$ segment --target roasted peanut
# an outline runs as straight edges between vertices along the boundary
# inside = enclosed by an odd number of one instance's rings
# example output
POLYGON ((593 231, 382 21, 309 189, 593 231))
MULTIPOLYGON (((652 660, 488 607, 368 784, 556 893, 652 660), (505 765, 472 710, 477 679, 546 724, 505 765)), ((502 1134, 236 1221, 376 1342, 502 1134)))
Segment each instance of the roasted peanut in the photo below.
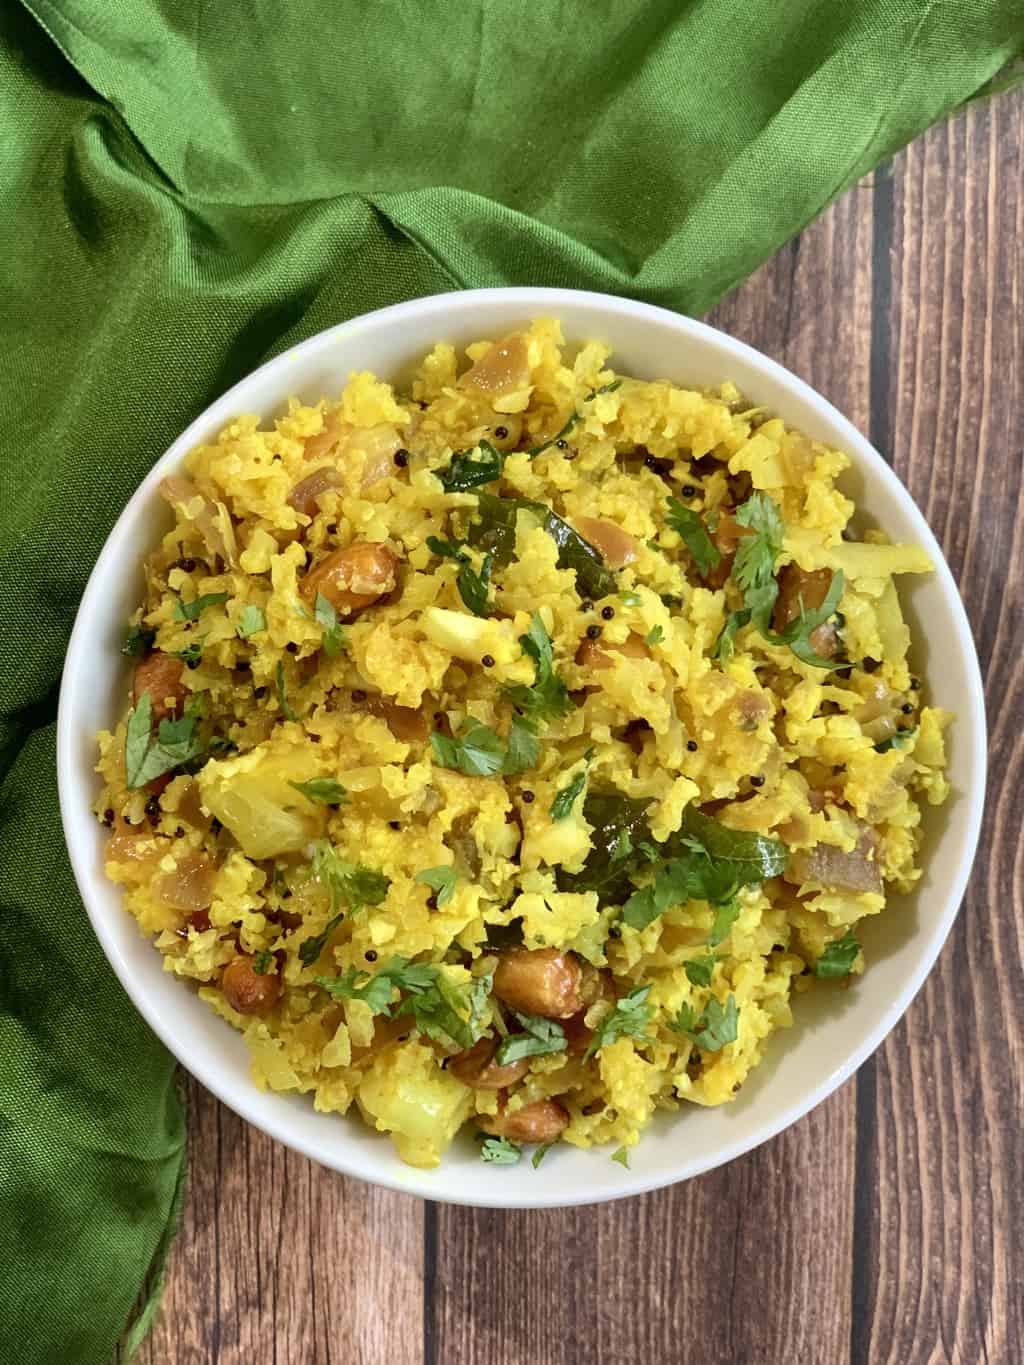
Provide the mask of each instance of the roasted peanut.
POLYGON ((564 1130, 570 1121, 568 1112, 555 1100, 543 1099, 527 1104, 512 1112, 502 1109, 497 1115, 478 1115, 476 1121, 481 1129, 491 1135, 504 1137, 512 1141, 524 1143, 542 1143, 554 1141, 564 1130))
POLYGON ((386 544, 375 542, 356 542, 334 552, 321 561, 300 583, 300 594, 310 603, 314 602, 317 594, 321 593, 342 616, 350 616, 370 605, 395 587, 398 558, 386 544))
POLYGON ((514 949, 501 953, 494 977, 494 993, 504 1002, 521 1013, 561 1019, 567 1018, 578 1012, 584 1004, 579 992, 581 970, 575 958, 552 948, 534 950, 514 949))
POLYGON ((611 569, 619 569, 637 558, 637 543, 634 537, 612 522, 584 516, 575 518, 575 528, 603 557, 611 569))
POLYGON ((221 988, 229 1004, 239 1013, 246 1015, 262 1015, 272 1010, 280 998, 282 987, 280 977, 272 972, 260 974, 255 971, 254 958, 243 955, 235 958, 225 967, 221 979, 221 988))

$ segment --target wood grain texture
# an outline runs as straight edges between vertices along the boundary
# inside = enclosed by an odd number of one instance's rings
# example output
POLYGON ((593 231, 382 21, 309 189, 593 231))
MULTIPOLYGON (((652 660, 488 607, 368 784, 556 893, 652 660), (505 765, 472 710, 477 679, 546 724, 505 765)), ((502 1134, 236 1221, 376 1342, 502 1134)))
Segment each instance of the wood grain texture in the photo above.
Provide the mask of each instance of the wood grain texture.
POLYGON ((134 1360, 140 1365, 378 1365, 422 1365, 423 1204, 418 1200, 341 1178, 294 1153, 242 1122, 194 1081, 189 1084, 189 1183, 182 1226, 170 1258, 163 1302, 156 1324, 134 1360))
POLYGON ((875 1191, 864 1226, 865 1317, 858 1340, 864 1360, 895 1365, 1021 1361, 1024 1355, 1021 1279, 1024 1269, 1024 1141, 1021 1124, 1023 1023, 1021 831, 1024 820, 1024 632, 1021 615, 1024 598, 1024 254, 1024 99, 989 104, 933 131, 906 152, 893 187, 892 289, 889 315, 893 359, 887 396, 894 463, 935 530, 963 592, 985 675, 992 766, 983 843, 965 904, 950 941, 908 1016, 879 1053, 874 1111, 864 1119, 874 1132, 875 1191))
POLYGON ((624 1365, 638 1360, 726 1365, 1016 1365, 1024 1358, 1024 1137, 1024 995, 1021 826, 1024 821, 1024 516, 1024 94, 1018 93, 941 125, 849 194, 716 309, 711 321, 779 359, 834 401, 893 461, 930 520, 962 586, 986 675, 993 758, 984 844, 957 929, 924 989, 883 1050, 823 1106, 759 1151, 685 1186, 609 1206, 560 1212, 508 1213, 425 1206, 321 1171, 246 1127, 192 1083, 191 1179, 181 1235, 170 1258, 164 1308, 139 1358, 141 1365, 378 1365, 624 1365))

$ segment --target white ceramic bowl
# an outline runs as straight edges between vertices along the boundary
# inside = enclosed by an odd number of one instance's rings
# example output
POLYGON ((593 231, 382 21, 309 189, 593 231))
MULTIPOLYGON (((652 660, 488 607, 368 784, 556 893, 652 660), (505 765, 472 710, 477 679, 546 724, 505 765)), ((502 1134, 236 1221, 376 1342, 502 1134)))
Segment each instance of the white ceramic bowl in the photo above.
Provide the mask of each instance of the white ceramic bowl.
POLYGON ((620 298, 566 290, 524 288, 453 293, 394 306, 329 329, 267 363, 220 398, 190 426, 157 463, 117 521, 86 588, 68 650, 59 708, 57 755, 63 823, 77 882, 96 933, 123 986, 151 1027, 188 1070, 244 1119, 326 1166, 393 1188, 440 1200, 497 1207, 564 1206, 639 1193, 699 1174, 742 1154, 786 1128, 843 1083, 892 1029, 916 993, 947 936, 961 900, 977 842, 985 784, 985 728, 981 680, 969 626, 951 574, 923 517, 889 466, 843 416, 801 381, 764 355, 698 322, 620 298), (957 713, 951 739, 952 799, 939 811, 926 810, 925 872, 916 893, 863 927, 868 970, 849 991, 824 984, 796 1001, 796 1026, 771 1039, 768 1054, 734 1103, 719 1109, 685 1108, 675 1119, 660 1117, 643 1136, 627 1172, 603 1150, 556 1149, 539 1169, 487 1166, 468 1137, 455 1145, 439 1169, 423 1172, 401 1164, 386 1136, 374 1134, 355 1118, 318 1114, 308 1099, 260 1092, 250 1080, 244 1042, 178 979, 162 970, 160 956, 143 938, 101 869, 105 834, 89 810, 96 790, 94 733, 112 724, 123 700, 127 665, 118 652, 126 619, 141 597, 141 562, 169 518, 156 487, 194 445, 210 439, 234 414, 253 412, 269 419, 294 393, 309 401, 338 393, 351 369, 367 369, 395 381, 439 338, 457 344, 498 336, 539 316, 559 317, 568 340, 601 339, 613 346, 613 366, 624 374, 701 385, 732 379, 743 393, 807 433, 849 453, 855 466, 844 482, 863 512, 896 539, 923 545, 936 564, 934 576, 902 579, 901 596, 914 627, 914 668, 926 678, 928 699, 957 713))

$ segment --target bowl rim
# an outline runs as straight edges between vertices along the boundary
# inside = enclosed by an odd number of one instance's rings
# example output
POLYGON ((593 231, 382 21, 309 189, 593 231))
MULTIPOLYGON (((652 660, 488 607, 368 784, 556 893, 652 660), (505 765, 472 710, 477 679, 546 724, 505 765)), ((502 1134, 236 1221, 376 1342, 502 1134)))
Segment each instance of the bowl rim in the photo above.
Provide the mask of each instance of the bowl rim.
POLYGON ((958 914, 976 854, 984 806, 987 742, 983 682, 974 641, 960 594, 938 542, 909 491, 872 443, 828 400, 790 370, 752 346, 704 322, 647 303, 589 290, 519 286, 445 292, 394 304, 330 326, 274 356, 244 376, 200 412, 154 463, 116 520, 95 562, 80 601, 67 648, 58 704, 56 750, 59 801, 66 845, 80 895, 103 952, 136 1009, 179 1064, 238 1116, 291 1149, 328 1168, 388 1189, 438 1202, 489 1208, 571 1207, 642 1194, 702 1175, 769 1141, 808 1113, 848 1080, 886 1038, 913 1001, 932 968, 958 914), (241 410, 235 395, 322 350, 329 350, 338 331, 435 315, 443 337, 445 312, 455 304, 461 310, 500 301, 512 313, 558 316, 559 303, 585 304, 607 313, 667 325, 699 344, 704 341, 726 350, 815 409, 837 432, 836 444, 881 482, 918 525, 918 539, 934 562, 935 577, 956 626, 956 642, 969 682, 969 713, 957 717, 973 740, 968 760, 978 779, 975 786, 958 794, 967 806, 962 854, 954 879, 945 887, 943 911, 931 924, 929 937, 901 991, 881 1010, 871 1031, 825 1079, 772 1118, 753 1125, 751 1131, 703 1155, 689 1158, 680 1173, 645 1175, 625 1169, 612 1187, 533 1196, 510 1181, 507 1189, 462 1196, 431 1189, 428 1172, 404 1167, 402 1179, 360 1169, 360 1162, 290 1131, 287 1121, 254 1114, 254 1100, 260 1093, 250 1080, 244 1092, 223 1074, 222 1065, 204 1056, 186 1059, 177 1049, 173 1024, 135 984, 91 889, 99 878, 72 832, 74 806, 82 791, 77 781, 71 695, 90 641, 90 622, 103 611, 92 599, 102 566, 135 520, 168 467, 175 467, 196 443, 202 428, 223 425, 241 410))

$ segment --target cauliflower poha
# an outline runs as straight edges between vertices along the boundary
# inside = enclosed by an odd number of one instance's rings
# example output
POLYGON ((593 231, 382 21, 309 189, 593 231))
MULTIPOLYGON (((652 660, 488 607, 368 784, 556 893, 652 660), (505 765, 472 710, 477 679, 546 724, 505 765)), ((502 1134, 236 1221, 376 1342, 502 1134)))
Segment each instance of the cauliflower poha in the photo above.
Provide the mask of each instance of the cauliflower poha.
POLYGON ((415 1165, 433 1166, 465 1123, 485 1134, 484 1159, 514 1163, 523 1143, 632 1146, 656 1110, 729 1101, 790 1014, 792 997, 815 982, 864 970, 856 925, 916 882, 920 805, 945 799, 944 713, 923 703, 894 579, 931 569, 921 550, 850 528, 854 505, 835 485, 848 460, 745 402, 728 382, 713 393, 615 375, 595 342, 569 352, 554 321, 538 321, 524 332, 457 351, 438 343, 403 394, 365 372, 351 376, 338 402, 293 403, 270 427, 239 416, 161 487, 175 520, 145 564, 145 595, 124 644, 134 663, 130 703, 115 732, 100 734, 98 815, 112 829, 105 868, 171 970, 246 1036, 258 1085, 310 1094, 319 1111, 357 1111, 415 1165))

